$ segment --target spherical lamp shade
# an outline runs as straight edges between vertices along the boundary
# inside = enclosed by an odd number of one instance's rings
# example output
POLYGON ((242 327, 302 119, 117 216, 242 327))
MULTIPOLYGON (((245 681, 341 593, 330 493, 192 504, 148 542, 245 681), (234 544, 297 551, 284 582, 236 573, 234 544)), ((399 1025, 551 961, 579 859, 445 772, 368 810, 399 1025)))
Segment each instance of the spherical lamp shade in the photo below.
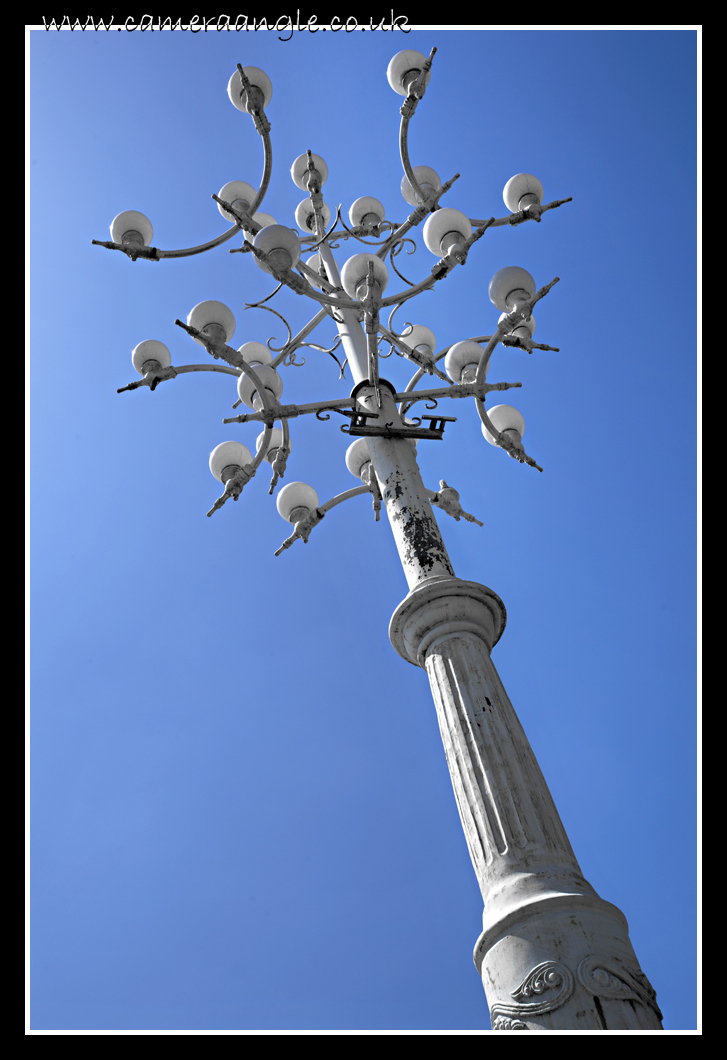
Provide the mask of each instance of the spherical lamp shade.
MULTIPOLYGON (((256 192, 251 185, 243 181, 231 181, 222 187, 218 194, 219 198, 233 205, 239 200, 244 204, 246 211, 253 203, 256 196, 256 192)), ((217 202, 218 210, 226 219, 234 223, 235 219, 232 214, 227 211, 217 202)))
POLYGON ((379 285, 381 293, 385 290, 388 283, 388 271, 383 261, 371 253, 359 253, 348 259, 341 271, 341 282, 344 289, 352 298, 357 298, 357 288, 367 278, 369 261, 374 263, 374 279, 379 285))
MULTIPOLYGON (((297 157, 291 167, 291 176, 297 187, 307 192, 309 190, 308 185, 309 176, 308 163, 308 155, 306 153, 297 157)), ((311 153, 312 160, 315 168, 320 175, 321 187, 326 183, 328 176, 328 168, 324 160, 315 153, 311 153)))
POLYGON ((457 209, 445 208, 436 211, 429 215, 424 225, 423 232, 423 238, 426 246, 431 252, 439 257, 448 252, 449 246, 454 242, 463 242, 472 235, 472 228, 467 216, 457 209), (457 237, 449 240, 444 239, 451 233, 457 237))
POLYGON ((385 217, 385 210, 380 201, 373 197, 365 196, 356 200, 351 206, 349 210, 349 216, 350 222, 354 227, 362 225, 366 217, 366 224, 378 224, 384 221, 385 217), (372 220, 375 215, 376 221, 372 220))
POLYGON ((258 212, 253 215, 253 219, 263 228, 268 226, 277 224, 276 219, 270 214, 263 212, 258 212))
MULTIPOLYGON (((242 67, 246 77, 252 85, 260 89, 263 97, 263 108, 267 107, 272 97, 272 85, 268 76, 261 69, 254 67, 242 67)), ((237 68, 229 80, 227 89, 229 98, 236 108, 247 113, 247 106, 241 98, 242 85, 239 72, 237 68)))
POLYGON ((419 346, 427 346, 432 354, 436 347, 436 339, 433 332, 427 327, 423 325, 414 325, 407 328, 403 333, 401 337, 407 346, 415 350, 419 346))
POLYGON ((491 279, 489 287, 489 296, 494 305, 502 311, 508 313, 513 311, 518 301, 522 301, 533 296, 536 292, 535 282, 532 276, 523 268, 516 266, 509 266, 498 271, 491 279))
POLYGON ((291 522, 291 514, 301 515, 300 509, 304 509, 307 513, 318 507, 319 500, 316 491, 306 483, 300 482, 290 482, 278 493, 276 501, 277 509, 283 519, 291 522))
POLYGON ((153 237, 153 228, 149 219, 139 211, 129 210, 118 214, 111 223, 110 229, 112 241, 121 244, 126 233, 135 232, 140 235, 144 246, 149 246, 153 237))
POLYGON ((273 360, 273 355, 267 346, 259 342, 251 341, 239 346, 238 351, 246 362, 253 367, 257 365, 270 365, 273 360))
MULTIPOLYGON (((322 262, 319 254, 317 253, 310 256, 305 263, 312 271, 319 275, 321 274, 321 270, 322 262)), ((321 285, 315 282, 310 276, 306 277, 313 287, 319 290, 322 290, 321 285)), ((324 268, 323 271, 323 278, 327 280, 327 274, 324 268)))
MULTIPOLYGON (((396 54, 389 63, 387 71, 387 80, 394 91, 403 96, 408 96, 408 87, 412 79, 419 74, 424 67, 426 60, 425 56, 417 50, 407 49, 396 54)), ((424 84, 428 84, 431 76, 431 71, 428 70, 424 84)))
MULTIPOLYGON (((236 322, 231 310, 224 304, 215 300, 207 300, 198 304, 192 309, 187 318, 187 324, 201 331, 209 324, 218 324, 222 326, 225 332, 225 342, 229 342, 235 332, 236 322)), ((203 341, 195 337, 195 341, 204 346, 203 341)))
MULTIPOLYGON (((287 267, 294 268, 300 257, 301 246, 299 238, 293 230, 284 225, 272 224, 261 229, 254 238, 253 245, 264 252, 269 254, 281 251, 286 253, 280 255, 280 266, 285 268, 289 255, 291 263, 287 267)), ((255 261, 266 273, 271 271, 268 265, 256 257, 255 261)))
MULTIPOLYGON (((273 216, 263 212, 258 212, 253 215, 253 220, 262 228, 277 224, 276 220, 273 216)), ((252 233, 247 229, 243 229, 248 240, 249 241, 254 241, 254 233, 252 233)))
MULTIPOLYGON (((499 405, 486 410, 491 422, 497 431, 515 430, 522 438, 525 428, 525 422, 521 413, 513 407, 508 405, 499 405)), ((486 429, 483 423, 481 427, 483 435, 490 444, 497 445, 495 439, 486 429)))
POLYGON ((236 441, 228 441, 220 444, 212 451, 209 460, 210 471, 217 480, 222 481, 222 472, 227 467, 242 467, 253 462, 252 454, 246 446, 236 441))
POLYGON ((366 438, 361 437, 357 439, 348 447, 345 458, 347 468, 354 477, 360 478, 361 471, 365 464, 371 461, 371 456, 366 438))
POLYGON ((132 362, 135 368, 140 374, 144 374, 144 364, 149 361, 157 361, 162 369, 170 366, 172 362, 171 354, 166 345, 157 340, 144 340, 136 346, 132 352, 132 362))
MULTIPOLYGON (((281 428, 272 428, 271 433, 270 442, 264 460, 272 465, 275 459, 277 453, 277 449, 281 447, 283 443, 283 432, 281 428)), ((263 430, 256 439, 256 452, 260 452, 265 434, 263 430)))
POLYGON ((514 213, 533 203, 542 204, 544 192, 541 182, 533 174, 521 173, 510 178, 503 189, 503 199, 510 212, 514 213))
MULTIPOLYGON (((536 327, 536 323, 531 314, 530 318, 525 321, 521 321, 511 332, 517 334, 521 328, 525 328, 532 337, 536 327)), ((498 321, 498 325, 506 318, 510 315, 507 313, 502 313, 498 321)))
MULTIPOLYGON (((271 431, 270 443, 268 451, 269 452, 282 446, 283 442, 283 433, 282 428, 274 427, 271 431)), ((265 430, 256 437, 256 452, 259 452, 262 445, 265 434, 265 430)))
POLYGON ((474 341, 465 340, 451 346, 445 357, 445 371, 455 383, 461 383, 463 370, 470 365, 478 366, 483 352, 483 347, 474 341))
MULTIPOLYGON (((418 183, 424 192, 428 194, 432 189, 436 192, 440 191, 442 186, 440 178, 436 171, 429 167, 425 166, 414 166, 413 173, 418 183)), ((401 192, 406 202, 411 205, 416 206, 420 204, 422 200, 418 197, 405 175, 401 182, 401 192)))
MULTIPOLYGON (((273 393, 275 398, 279 399, 283 391, 283 381, 279 374, 270 365, 259 365, 253 369, 265 388, 273 393)), ((250 408, 254 408, 254 396, 257 391, 257 386, 245 372, 238 378, 237 389, 241 401, 250 408)))
MULTIPOLYGON (((314 208, 310 199, 305 199, 301 201, 296 209, 295 216, 296 224, 306 235, 312 232, 315 234, 314 208)), ((324 228, 329 226, 331 219, 331 211, 327 204, 323 203, 321 210, 324 228)))

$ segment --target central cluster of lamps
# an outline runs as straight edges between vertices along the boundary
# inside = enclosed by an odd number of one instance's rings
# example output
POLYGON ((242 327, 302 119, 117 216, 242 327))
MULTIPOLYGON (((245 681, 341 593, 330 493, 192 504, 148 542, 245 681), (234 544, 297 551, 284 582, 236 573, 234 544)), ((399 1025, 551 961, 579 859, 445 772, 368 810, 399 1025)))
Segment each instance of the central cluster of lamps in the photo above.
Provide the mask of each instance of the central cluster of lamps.
MULTIPOLYGON (((321 244, 321 225, 327 238, 333 214, 320 193, 328 178, 328 167, 321 157, 309 151, 294 160, 290 173, 295 186, 308 193, 295 210, 296 229, 277 223, 274 217, 258 210, 265 186, 258 192, 248 182, 237 180, 226 183, 215 197, 221 215, 241 231, 258 267, 274 276, 297 270, 311 292, 332 292, 319 251, 301 261, 306 243, 321 244)), ((430 252, 450 267, 465 262, 476 223, 460 210, 438 206, 439 196, 447 189, 434 169, 418 165, 402 178, 401 191, 406 204, 424 212, 423 241, 430 252)), ((422 368, 456 384, 484 383, 490 365, 480 341, 464 340, 449 346, 444 361, 445 376, 437 369, 436 338, 429 328, 419 323, 391 336, 422 368)), ((209 456, 210 471, 235 499, 262 459, 283 471, 290 447, 288 430, 268 424, 256 441, 256 456, 240 441, 223 441, 209 456)), ((535 323, 529 305, 537 290, 532 276, 522 267, 510 266, 496 272, 489 285, 489 298, 501 312, 497 333, 508 334, 508 345, 520 345, 531 351, 535 323), (521 308, 525 311, 510 320, 511 315, 521 308)), ((240 371, 237 383, 238 401, 256 413, 279 403, 284 385, 269 347, 253 340, 237 348, 252 373, 240 371)), ((228 83, 228 95, 235 108, 251 114, 261 135, 270 129, 264 112, 272 97, 272 84, 262 69, 238 66, 228 83)), ((349 298, 359 303, 372 293, 380 300, 389 282, 389 271, 381 256, 366 251, 349 256, 340 271, 341 288, 349 298)), ((187 316, 187 328, 194 341, 209 348, 211 343, 229 344, 236 331, 235 318, 228 305, 209 299, 194 306, 187 316)), ((153 226, 146 216, 133 210, 120 213, 111 224, 112 247, 124 250, 131 258, 166 256, 152 248, 153 226)), ((430 77, 431 60, 411 48, 395 55, 386 73, 391 87, 406 99, 402 115, 410 105, 412 86, 422 95, 430 77)), ((520 454, 525 426, 521 412, 506 403, 489 409, 480 429, 488 443, 506 447, 512 457, 520 454)), ((533 174, 519 173, 506 182, 503 195, 510 220, 540 219, 543 209, 543 186, 533 174)), ((366 195, 353 202, 348 213, 350 228, 335 237, 396 235, 397 226, 387 221, 381 201, 366 195)), ((151 338, 138 344, 132 353, 133 367, 154 386, 177 372, 166 344, 151 338)), ((296 524, 319 508, 318 494, 305 482, 291 482, 277 493, 277 508, 283 519, 296 524)), ((352 474, 370 485, 372 478, 366 440, 360 437, 350 445, 345 461, 352 474)))

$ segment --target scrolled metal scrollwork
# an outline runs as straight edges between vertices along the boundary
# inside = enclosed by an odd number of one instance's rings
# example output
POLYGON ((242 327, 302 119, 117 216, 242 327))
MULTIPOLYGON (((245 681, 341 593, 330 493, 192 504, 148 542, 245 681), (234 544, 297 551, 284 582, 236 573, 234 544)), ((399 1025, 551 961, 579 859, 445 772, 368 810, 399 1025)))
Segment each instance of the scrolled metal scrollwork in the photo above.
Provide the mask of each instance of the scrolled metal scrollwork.
MULTIPOLYGON (((313 244, 307 248, 307 251, 314 251, 324 242, 328 241, 335 229, 336 223, 341 219, 340 215, 342 204, 339 204, 336 212, 336 216, 328 232, 324 231, 324 235, 313 244)), ((335 244, 331 243, 327 243, 331 249, 336 249, 335 244)), ((307 242, 306 238, 302 238, 300 242, 307 242)))
POLYGON ((397 352, 401 357, 401 355, 394 345, 392 341, 388 339, 384 334, 377 337, 378 352, 379 359, 387 359, 391 356, 393 352, 397 352), (382 342, 387 342, 390 348, 388 354, 382 353, 381 350, 381 346, 382 342))
POLYGON ((409 256, 416 252, 416 244, 414 240, 407 237, 402 239, 392 247, 389 256, 389 261, 391 266, 399 277, 401 279, 410 286, 415 286, 415 284, 402 275, 395 265, 393 260, 401 251, 405 243, 411 243, 414 249, 406 252, 409 256))
MULTIPOLYGON (((278 317, 284 324, 288 333, 288 337, 281 347, 276 347, 272 345, 274 337, 269 337, 266 344, 272 353, 279 353, 289 345, 292 339, 292 330, 287 320, 283 317, 281 313, 264 304, 262 304, 266 299, 262 302, 245 305, 245 311, 249 308, 259 308, 272 313, 278 317)), ((284 285, 280 284, 269 298, 273 296, 284 285)))
MULTIPOLYGON (((347 226, 340 215, 340 205, 338 218, 343 226, 347 234, 347 236, 340 235, 340 238, 345 238, 352 237, 366 245, 379 247, 383 245, 384 241, 377 241, 367 240, 350 229, 347 226)), ((387 222, 383 222, 377 227, 381 228, 385 225, 388 225, 388 230, 391 230, 391 225, 387 222)))

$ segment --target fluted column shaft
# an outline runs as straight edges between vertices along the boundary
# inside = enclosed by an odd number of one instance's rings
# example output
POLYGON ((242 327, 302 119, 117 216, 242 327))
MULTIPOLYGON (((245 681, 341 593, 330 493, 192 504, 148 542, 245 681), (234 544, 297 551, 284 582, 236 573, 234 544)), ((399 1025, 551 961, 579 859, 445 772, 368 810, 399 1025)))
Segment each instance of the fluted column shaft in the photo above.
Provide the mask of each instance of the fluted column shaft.
POLYGON ((484 586, 451 577, 429 579, 411 591, 392 617, 390 633, 394 647, 407 660, 427 669, 457 803, 472 862, 484 898, 483 931, 475 948, 474 960, 482 976, 494 1029, 661 1029, 654 991, 638 965, 623 913, 600 897, 582 875, 542 773, 489 654, 505 625, 505 609, 498 596, 484 586))

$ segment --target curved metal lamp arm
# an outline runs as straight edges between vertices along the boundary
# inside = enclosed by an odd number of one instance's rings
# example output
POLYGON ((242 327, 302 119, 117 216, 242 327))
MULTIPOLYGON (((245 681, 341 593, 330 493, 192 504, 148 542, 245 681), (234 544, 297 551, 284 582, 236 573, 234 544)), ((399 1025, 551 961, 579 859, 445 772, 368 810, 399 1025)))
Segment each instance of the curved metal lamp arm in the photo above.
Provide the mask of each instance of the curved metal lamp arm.
POLYGON ((413 172, 408 151, 408 126, 419 102, 424 96, 426 89, 426 76, 431 68, 437 49, 433 47, 420 73, 408 87, 407 97, 400 110, 402 117, 399 140, 400 154, 405 174, 416 195, 424 202, 426 198, 413 172))
MULTIPOLYGON (((259 130, 263 143, 264 158, 263 163, 263 173, 260 185, 254 201, 248 211, 251 218, 260 208, 268 188, 272 171, 272 147, 268 125, 267 130, 259 130)), ((240 230, 240 226, 237 224, 224 234, 205 244, 196 247, 180 250, 168 251, 156 250, 158 258, 175 258, 189 256, 201 253, 221 245, 227 241, 240 230)))
MULTIPOLYGON (((532 298, 522 303, 499 324, 497 331, 491 338, 480 359, 475 379, 475 385, 484 385, 488 362, 494 349, 505 334, 531 315, 534 305, 549 292, 552 287, 560 280, 556 276, 550 283, 539 289, 532 298)), ((542 468, 522 450, 517 448, 510 439, 496 429, 491 422, 481 399, 475 396, 475 401, 479 417, 498 446, 506 450, 512 457, 533 467, 542 472, 542 468)))
MULTIPOLYGON (((92 244, 101 245, 109 249, 118 249, 125 253, 135 261, 137 256, 153 260, 160 260, 164 258, 177 258, 196 255, 205 252, 223 244, 233 237, 239 230, 240 226, 236 224, 223 234, 204 244, 189 248, 165 251, 154 247, 145 247, 135 253, 131 252, 121 244, 92 240, 92 244)), ((267 128, 259 127, 254 115, 254 120, 263 141, 263 173, 260 185, 254 201, 249 210, 250 217, 259 210, 268 188, 272 171, 272 148, 269 122, 267 128)))
POLYGON ((277 556, 281 555, 283 551, 291 547, 294 542, 300 538, 306 543, 312 530, 332 508, 346 500, 364 493, 373 492, 366 484, 341 493, 313 510, 307 516, 295 523, 294 531, 273 555, 277 556))
POLYGON ((240 228, 236 225, 222 235, 207 243, 195 247, 172 251, 163 251, 153 247, 141 247, 118 244, 113 242, 92 240, 92 244, 102 246, 108 249, 119 250, 135 261, 139 257, 149 260, 159 261, 163 258, 174 258, 195 255, 217 247, 225 242, 238 232, 240 228))
POLYGON ((263 161, 263 172, 259 189, 254 201, 249 210, 251 217, 259 210, 262 203, 267 192, 271 177, 272 169, 272 148, 269 130, 261 132, 261 136, 263 143, 264 160, 263 161))
POLYGON ((203 364, 172 366, 156 371, 148 372, 141 380, 135 381, 125 387, 117 389, 117 393, 133 390, 148 385, 153 392, 159 383, 186 373, 208 371, 227 374, 238 377, 242 374, 241 370, 226 366, 203 364))
POLYGON ((416 178, 409 158, 408 147, 408 126, 414 111, 412 110, 406 115, 402 114, 402 118, 400 126, 399 143, 400 155, 405 175, 417 198, 424 202, 426 201, 426 197, 421 188, 416 178))
POLYGON ((319 510, 325 513, 344 501, 367 492, 372 492, 368 485, 362 485, 343 492, 335 496, 323 504, 319 506, 319 510))
POLYGON ((476 375, 475 382, 480 385, 484 383, 489 360, 494 349, 501 339, 532 314, 532 309, 538 301, 547 295, 553 286, 559 281, 560 277, 555 277, 550 283, 539 289, 532 298, 522 303, 511 313, 501 321, 496 332, 491 338, 480 359, 476 375))
POLYGON ((397 303, 401 303, 414 297, 433 286, 437 280, 444 278, 447 274, 449 270, 447 270, 440 275, 432 275, 423 281, 408 290, 393 296, 382 299, 381 306, 383 308, 397 303))

